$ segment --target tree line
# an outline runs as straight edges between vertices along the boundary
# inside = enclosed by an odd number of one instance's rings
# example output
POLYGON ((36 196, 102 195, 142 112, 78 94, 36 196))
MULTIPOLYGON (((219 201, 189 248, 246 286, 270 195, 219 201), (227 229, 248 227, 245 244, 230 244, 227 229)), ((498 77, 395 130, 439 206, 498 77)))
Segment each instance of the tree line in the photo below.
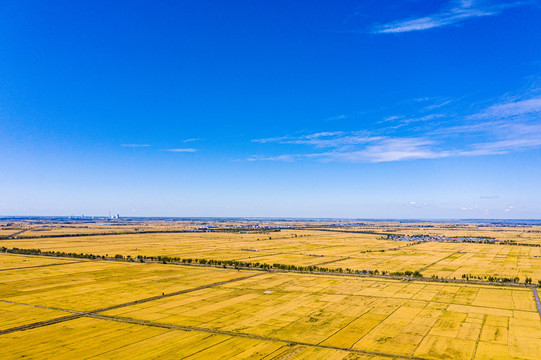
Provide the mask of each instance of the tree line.
MULTIPOLYGON (((275 263, 271 264, 256 262, 251 262, 232 260, 224 260, 197 258, 184 258, 172 256, 153 256, 137 255, 135 258, 130 255, 115 254, 114 256, 83 253, 56 251, 43 251, 39 249, 26 249, 14 247, 10 249, 5 247, 0 247, 0 252, 16 254, 79 258, 93 260, 107 260, 145 263, 146 262, 157 262, 165 264, 174 264, 189 265, 196 264, 206 266, 241 269, 277 270, 318 273, 368 275, 372 275, 402 278, 407 277, 420 279, 425 277, 420 271, 400 271, 372 270, 366 269, 360 270, 340 267, 332 268, 314 265, 305 266, 275 263)), ((509 283, 520 284, 519 277, 511 278, 503 278, 492 276, 485 276, 484 279, 491 282, 509 283)), ((482 276, 473 276, 465 273, 462 277, 463 281, 477 280, 482 281, 482 276)), ((431 278, 437 281, 448 281, 433 274, 431 278)), ((526 277, 524 284, 528 285, 532 285, 532 278, 526 277)), ((538 286, 541 287, 541 280, 538 280, 538 286)))

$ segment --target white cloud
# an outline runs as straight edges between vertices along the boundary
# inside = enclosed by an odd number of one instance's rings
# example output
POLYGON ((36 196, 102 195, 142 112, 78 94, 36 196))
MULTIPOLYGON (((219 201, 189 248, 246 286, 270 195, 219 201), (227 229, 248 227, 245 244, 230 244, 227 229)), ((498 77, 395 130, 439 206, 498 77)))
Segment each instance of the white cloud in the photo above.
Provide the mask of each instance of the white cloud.
POLYGON ((318 153, 290 154, 267 157, 255 156, 248 159, 251 161, 261 160, 284 161, 292 161, 304 158, 315 158, 326 161, 370 162, 373 163, 416 159, 439 158, 449 156, 448 152, 435 151, 430 148, 435 143, 431 140, 423 138, 393 138, 377 136, 370 137, 366 136, 361 137, 340 132, 341 136, 335 136, 331 139, 327 139, 315 142, 302 140, 287 140, 287 142, 279 141, 283 143, 312 145, 317 148, 331 148, 332 150, 318 153))
POLYGON ((499 15, 504 9, 519 6, 524 4, 524 2, 511 2, 504 4, 490 5, 478 5, 476 1, 471 1, 451 1, 448 6, 444 7, 441 11, 422 17, 404 19, 384 24, 377 25, 372 29, 372 33, 378 34, 391 33, 399 33, 426 30, 460 23, 470 19, 481 17, 499 15))
POLYGON ((423 110, 426 111, 428 111, 440 108, 450 104, 455 100, 449 99, 446 100, 440 101, 435 103, 431 105, 426 106, 423 110))
POLYGON ((163 151, 174 152, 183 152, 190 153, 197 152, 197 149, 191 148, 174 148, 172 149, 166 149, 163 151))
POLYGON ((407 137, 372 136, 364 132, 362 136, 357 133, 336 132, 324 137, 319 133, 296 138, 288 137, 261 139, 256 142, 264 143, 273 142, 283 144, 293 144, 310 146, 316 149, 327 149, 329 151, 287 154, 267 157, 263 156, 251 157, 251 161, 259 160, 290 161, 312 158, 329 161, 364 162, 374 163, 420 159, 433 159, 451 157, 496 155, 537 148, 541 147, 541 124, 491 122, 469 126, 444 128, 421 136, 407 137), (469 136, 469 133, 477 133, 489 140, 481 141, 471 141, 467 144, 446 140, 447 135, 463 134, 460 137, 469 136))
POLYGON ((514 151, 523 150, 540 147, 541 145, 541 132, 531 137, 527 138, 512 138, 505 140, 501 140, 474 144, 472 150, 459 151, 458 155, 465 156, 473 156, 488 155, 505 154, 514 151))
POLYGON ((333 132, 322 132, 300 136, 287 136, 252 140, 255 142, 262 143, 272 143, 306 145, 312 145, 319 148, 339 147, 365 144, 372 141, 381 139, 383 137, 377 136, 370 136, 367 132, 363 131, 347 133, 340 131, 333 132))
POLYGON ((326 119, 326 121, 333 121, 345 119, 349 116, 343 114, 341 115, 333 116, 326 119))
POLYGON ((469 119, 475 120, 484 119, 507 119, 519 116, 536 115, 541 114, 541 97, 537 97, 537 98, 499 103, 491 106, 478 113, 469 116, 469 119))
MULTIPOLYGON (((292 136, 286 136, 257 139, 252 141, 261 144, 273 143, 287 145, 290 153, 271 156, 254 156, 249 160, 290 161, 305 159, 317 159, 321 161, 365 162, 370 163, 454 157, 497 155, 533 149, 541 147, 541 97, 533 97, 523 94, 521 99, 502 101, 486 107, 473 114, 449 115, 438 113, 426 113, 426 106, 418 110, 418 116, 387 116, 373 125, 380 126, 373 130, 349 131, 328 131, 292 136), (291 151, 292 145, 302 145, 309 150, 300 151, 298 146, 295 151, 291 151)), ((445 104, 446 100, 439 104, 445 104)))
POLYGON ((119 146, 126 147, 136 148, 143 147, 150 147, 150 145, 148 144, 122 144, 119 146))
POLYGON ((450 156, 450 153, 446 151, 437 151, 430 148, 436 143, 431 140, 423 138, 383 138, 373 142, 362 149, 353 151, 338 151, 325 154, 323 156, 329 159, 350 161, 353 162, 369 162, 374 163, 396 161, 419 159, 427 159, 440 158, 450 156))
POLYGON ((303 156, 301 155, 296 155, 284 154, 286 155, 270 156, 255 156, 257 155, 252 156, 247 159, 249 161, 278 161, 291 162, 303 156))
POLYGON ((423 122, 427 122, 433 120, 446 117, 446 114, 440 114, 435 113, 417 117, 402 118, 397 116, 386 117, 383 121, 384 122, 396 121, 399 124, 387 127, 387 129, 396 129, 402 127, 407 126, 413 123, 423 122))

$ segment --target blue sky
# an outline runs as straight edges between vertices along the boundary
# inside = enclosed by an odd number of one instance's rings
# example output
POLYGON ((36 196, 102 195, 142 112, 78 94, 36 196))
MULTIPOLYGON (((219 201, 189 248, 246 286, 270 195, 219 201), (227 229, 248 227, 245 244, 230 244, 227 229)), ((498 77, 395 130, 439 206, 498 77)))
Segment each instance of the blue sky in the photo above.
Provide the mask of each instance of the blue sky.
POLYGON ((109 211, 126 216, 210 216, 398 218, 541 218, 541 4, 537 1, 241 1, 120 1, 116 2, 30 1, 2 1, 0 8, 0 215, 106 215, 109 211))

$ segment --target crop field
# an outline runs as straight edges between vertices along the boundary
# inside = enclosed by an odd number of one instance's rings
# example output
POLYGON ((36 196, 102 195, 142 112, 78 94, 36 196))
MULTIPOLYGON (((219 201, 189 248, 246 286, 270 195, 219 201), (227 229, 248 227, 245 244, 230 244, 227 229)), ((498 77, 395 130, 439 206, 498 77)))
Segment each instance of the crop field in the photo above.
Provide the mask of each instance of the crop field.
MULTIPOLYGON (((512 245, 499 245, 468 243, 445 243, 431 242, 419 243, 388 240, 382 235, 359 233, 307 230, 284 230, 279 232, 253 233, 160 233, 95 236, 9 239, 2 241, 2 245, 7 247, 36 248, 46 251, 59 251, 113 256, 119 254, 126 256, 173 256, 181 258, 247 261, 272 264, 276 263, 300 266, 321 266, 355 270, 418 271, 427 276, 437 276, 441 278, 460 279, 464 274, 483 278, 490 276, 521 279, 532 278, 534 283, 541 280, 541 247, 512 245)), ((461 228, 462 235, 468 230, 468 236, 481 236, 473 230, 461 228)), ((518 230, 508 230, 507 238, 511 238, 510 234, 518 234, 518 230)), ((530 239, 528 244, 539 240, 530 239)), ((381 232, 385 229, 374 229, 381 232)))
POLYGON ((418 270, 426 276, 436 275, 441 278, 459 279, 464 274, 469 274, 475 276, 498 276, 512 278, 516 276, 520 278, 531 277, 537 280, 541 280, 541 247, 478 244, 466 243, 442 243, 428 242, 394 251, 364 253, 362 256, 353 255, 346 259, 334 262, 326 266, 359 269, 383 269, 393 271, 418 270))
POLYGON ((12 226, 0 226, 0 237, 8 236, 17 233, 17 237, 21 238, 55 236, 65 236, 86 234, 91 235, 107 233, 130 233, 148 231, 176 231, 181 230, 192 229, 195 227, 187 223, 176 223, 172 224, 167 222, 160 222, 155 221, 151 222, 140 222, 135 225, 129 222, 107 223, 93 222, 78 224, 77 223, 71 224, 31 224, 23 223, 12 226))
MULTIPOLYGON (((541 351, 541 326, 530 289, 507 289, 482 286, 429 284, 417 282, 401 282, 390 280, 345 279, 332 276, 315 276, 292 274, 272 274, 220 286, 208 291, 195 292, 149 303, 109 311, 103 314, 176 325, 253 334, 269 338, 375 352, 387 352, 392 349, 392 355, 415 356, 430 358, 472 358, 479 344, 497 344, 501 355, 534 359, 541 351)), ((478 359, 491 354, 480 349, 478 359)))
MULTIPOLYGON (((369 250, 373 251, 390 248, 400 245, 395 241, 381 240, 382 236, 367 234, 343 233, 324 231, 296 230, 285 230, 278 232, 254 233, 160 233, 76 237, 54 238, 26 238, 6 240, 2 242, 4 246, 18 246, 22 248, 39 247, 46 250, 60 250, 74 252, 84 251, 99 254, 112 253, 116 252, 126 254, 136 255, 141 252, 150 255, 159 255, 210 254, 222 251, 248 249, 263 251, 270 254, 275 253, 294 253, 303 255, 307 253, 320 253, 324 255, 343 256, 349 255, 351 251, 359 252, 369 250), (201 242, 206 245, 201 248, 201 242)), ((253 254, 239 253, 239 256, 256 256, 253 254)))
MULTIPOLYGON (((327 275, 292 274, 154 264, 82 261, 74 264, 3 271, 0 283, 0 331, 68 316, 76 317, 42 326, 0 334, 0 352, 1 358, 117 358, 123 357, 158 358, 301 358, 372 359, 414 356, 425 359, 482 359, 497 355, 503 358, 536 359, 541 350, 541 321, 530 289, 464 284, 450 284, 327 275)), ((18 256, 1 254, 0 259, 18 256)))
POLYGON ((384 360, 389 358, 362 354, 356 354, 352 357, 350 352, 341 350, 295 345, 279 342, 253 339, 221 334, 212 334, 203 332, 176 330, 86 318, 82 318, 53 325, 47 328, 39 328, 17 333, 0 336, 0 358, 5 359, 19 359, 24 356, 30 358, 81 359, 116 359, 120 358, 139 359, 227 359, 235 358, 250 359, 288 359, 293 357, 319 360, 334 359, 384 360), (14 347, 13 343, 25 345, 14 347))
POLYGON ((365 230, 380 231, 410 235, 416 234, 441 235, 451 237, 473 236, 490 237, 506 241, 514 241, 520 243, 541 244, 541 226, 535 225, 509 226, 486 226, 486 224, 474 224, 434 223, 395 223, 397 222, 379 223, 370 223, 362 227, 351 227, 351 230, 356 230, 360 231, 365 230))
MULTIPOLYGON (((359 270, 421 271, 424 279, 389 278, 326 273, 315 274, 292 272, 251 270, 204 266, 122 261, 0 253, 0 359, 116 359, 120 358, 163 359, 383 359, 402 358, 427 359, 538 359, 541 352, 541 319, 531 287, 443 281, 461 278, 463 274, 482 277, 496 276, 541 279, 541 248, 536 246, 394 241, 381 234, 386 231, 456 233, 481 236, 479 231, 496 231, 475 227, 414 229, 395 224, 384 227, 380 224, 371 228, 376 234, 308 229, 284 229, 280 231, 157 233, 54 237, 19 237, 0 241, 2 247, 114 256, 174 256, 182 258, 231 260, 359 270)), ((532 244, 539 242, 535 230, 510 228, 501 230, 509 239, 527 239, 532 244)), ((147 224, 149 229, 168 229, 167 224, 147 224)), ((61 232, 76 230, 60 228, 61 232)))
MULTIPOLYGON (((0 299, 43 306, 63 308, 67 307, 77 310, 92 310, 96 304, 105 307, 139 299, 206 285, 211 283, 225 281, 248 275, 250 272, 223 271, 222 269, 169 266, 154 264, 140 264, 85 261, 56 266, 3 271, 1 276, 0 299)), ((12 258, 12 255, 0 254, 0 260, 7 256, 12 258)))
POLYGON ((20 231, 21 230, 7 229, 1 229, 0 227, 0 237, 10 236, 11 235, 20 231))
POLYGON ((394 241, 380 240, 381 236, 365 234, 351 234, 317 231, 282 231, 278 232, 248 234, 228 233, 193 233, 141 234, 54 238, 11 239, 2 242, 2 246, 81 253, 90 253, 98 255, 113 255, 118 254, 135 256, 140 255, 153 256, 164 255, 185 258, 197 258, 248 261, 302 265, 313 265, 345 258, 353 254, 359 255, 367 251, 378 251, 408 245, 394 241))
POLYGON ((65 313, 59 310, 47 309, 33 307, 5 302, 0 302, 0 330, 3 330, 27 324, 45 320, 49 320, 55 318, 66 315, 65 313))
POLYGON ((0 271, 6 271, 10 269, 35 267, 50 266, 53 264, 62 264, 76 262, 80 260, 78 260, 59 258, 42 257, 30 256, 14 255, 6 254, 0 254, 0 271))

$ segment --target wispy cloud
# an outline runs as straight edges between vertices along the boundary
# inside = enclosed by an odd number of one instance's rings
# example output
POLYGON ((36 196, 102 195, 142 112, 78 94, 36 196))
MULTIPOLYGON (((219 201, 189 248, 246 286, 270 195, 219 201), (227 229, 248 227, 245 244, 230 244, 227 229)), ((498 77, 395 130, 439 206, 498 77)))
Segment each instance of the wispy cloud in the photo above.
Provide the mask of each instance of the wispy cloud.
POLYGON ((201 140, 200 138, 191 138, 183 140, 184 143, 193 142, 201 140))
POLYGON ((385 138, 367 146, 363 149, 355 151, 339 151, 333 154, 328 154, 335 159, 356 162, 372 162, 372 163, 421 159, 430 159, 446 157, 450 155, 448 151, 437 150, 433 149, 434 141, 429 139, 421 138, 385 138))
POLYGON ((522 98, 494 103, 472 114, 464 114, 450 123, 438 121, 445 115, 436 113, 426 114, 422 109, 419 117, 388 116, 378 123, 382 127, 369 131, 330 131, 292 136, 274 137, 252 140, 260 144, 276 143, 295 150, 290 153, 270 156, 253 156, 248 160, 291 161, 306 159, 317 159, 323 161, 365 162, 372 163, 438 158, 495 155, 527 150, 541 147, 541 97, 528 97, 526 93, 522 98), (427 124, 420 127, 407 127, 411 124, 421 122, 427 124), (400 133, 389 131, 404 126, 400 133), (303 145, 301 149, 294 145, 303 145), (455 125, 458 121, 462 125, 455 125))
POLYGON ((426 122, 445 117, 447 115, 436 113, 414 117, 393 116, 385 117, 382 121, 378 122, 379 124, 384 123, 390 123, 395 125, 390 125, 385 128, 388 130, 393 129, 397 129, 402 127, 407 126, 413 123, 426 122))
POLYGON ((265 156, 253 155, 246 160, 251 161, 277 161, 290 162, 294 161, 303 157, 307 157, 307 155, 302 155, 296 154, 298 155, 290 154, 284 154, 286 155, 270 156, 265 156))
POLYGON ((430 204, 425 202, 421 204, 416 201, 411 201, 407 204, 402 204, 405 205, 409 205, 411 207, 415 208, 419 208, 431 206, 430 204))
POLYGON ((454 101, 456 101, 453 99, 447 99, 435 103, 431 105, 426 106, 423 110, 426 111, 430 111, 432 110, 441 108, 450 104, 454 101))
MULTIPOLYGON (((316 153, 290 154, 266 157, 256 156, 249 158, 250 161, 260 160, 283 161, 291 161, 309 158, 316 158, 325 161, 371 162, 371 163, 419 159, 436 158, 449 156, 448 152, 432 150, 431 146, 435 144, 432 140, 424 138, 393 138, 378 136, 361 136, 340 132, 328 137, 317 142, 301 140, 289 140, 286 142, 279 140, 277 142, 292 144, 299 144, 312 145, 317 148, 329 148, 328 151, 316 153)), ((267 142, 272 139, 263 139, 267 142)), ((320 138, 319 133, 314 135, 319 135, 315 137, 320 138)))
POLYGON ((334 121, 346 119, 348 116, 344 114, 339 115, 333 116, 332 116, 326 119, 326 121, 334 121))
POLYGON ((488 142, 474 144, 472 150, 467 150, 458 152, 458 155, 465 156, 471 156, 492 155, 505 154, 510 152, 530 149, 540 147, 541 145, 541 133, 537 133, 527 138, 512 138, 503 140, 488 142))
POLYGON ((499 103, 488 107, 480 112, 469 116, 469 118, 473 120, 484 119, 506 119, 519 116, 537 115, 541 114, 541 97, 499 103))
POLYGON ((199 150, 192 148, 173 148, 171 149, 165 149, 164 151, 172 152, 187 153, 191 153, 196 152, 199 150))
POLYGON ((145 147, 149 147, 152 145, 148 144, 122 144, 120 146, 125 147, 136 148, 145 147))
POLYGON ((337 131, 335 132, 322 132, 300 136, 291 136, 257 139, 253 140, 254 142, 263 143, 268 143, 272 142, 284 144, 289 144, 312 145, 318 148, 335 147, 342 147, 363 144, 382 138, 379 136, 369 136, 366 131, 361 131, 348 133, 341 131, 337 131))
POLYGON ((479 3, 478 1, 470 0, 462 0, 460 1, 452 1, 438 12, 425 16, 398 20, 388 23, 378 25, 372 28, 372 33, 376 34, 395 33, 400 33, 425 30, 457 24, 470 19, 497 15, 509 8, 523 5, 527 2, 521 1, 514 1, 505 3, 495 4, 488 2, 479 3))

